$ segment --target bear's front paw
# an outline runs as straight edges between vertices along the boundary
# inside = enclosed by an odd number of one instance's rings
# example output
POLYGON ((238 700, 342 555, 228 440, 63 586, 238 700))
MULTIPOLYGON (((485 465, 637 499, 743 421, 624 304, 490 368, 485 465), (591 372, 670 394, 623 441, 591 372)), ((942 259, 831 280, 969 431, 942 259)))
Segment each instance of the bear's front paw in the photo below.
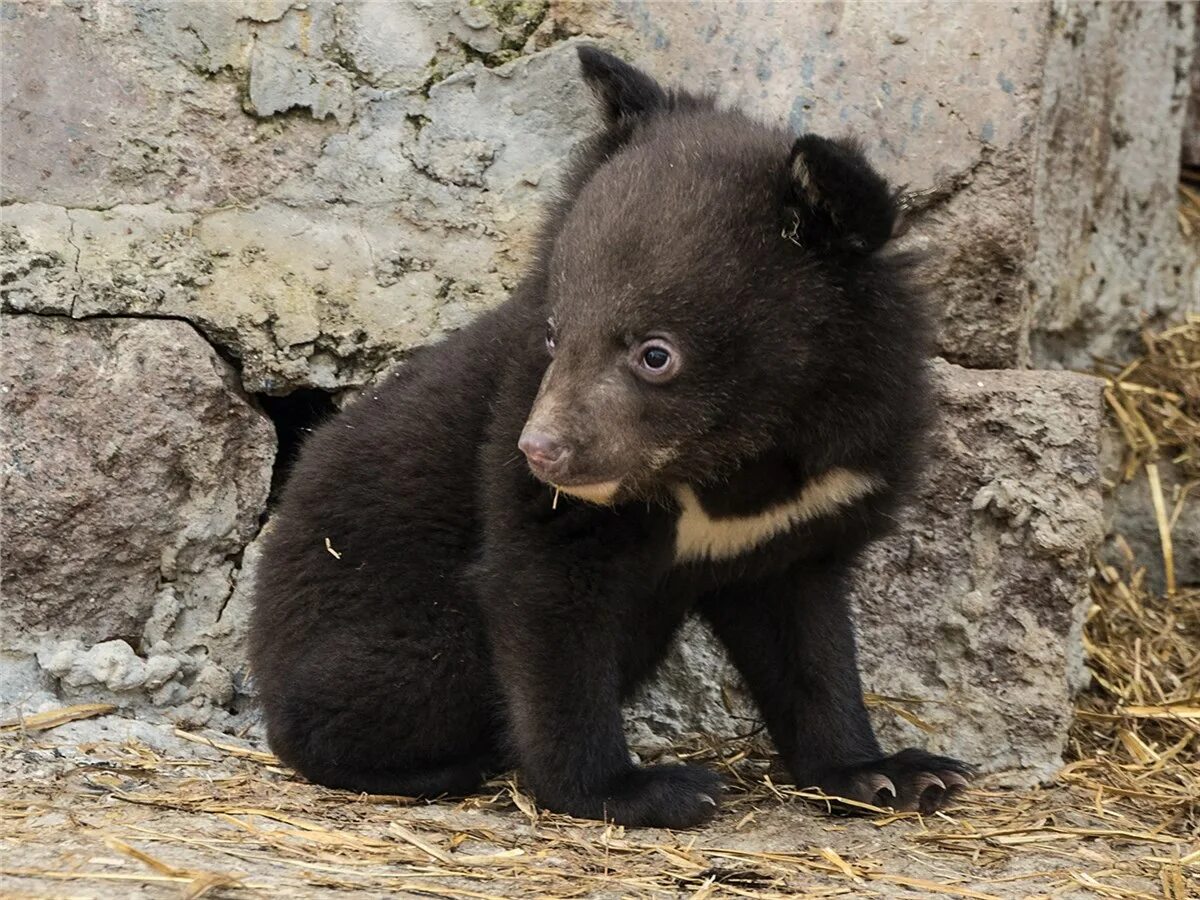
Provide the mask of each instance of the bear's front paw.
POLYGON ((952 758, 933 755, 919 749, 906 749, 892 756, 835 770, 819 780, 818 784, 826 793, 879 807, 891 807, 900 811, 917 811, 928 814, 940 809, 966 791, 973 767, 952 758))
POLYGON ((698 825, 710 819, 718 808, 724 787, 722 779, 715 773, 697 766, 672 764, 664 764, 635 769, 622 776, 603 799, 603 817, 618 824, 633 826, 684 828, 698 825))
POLYGON ((673 764, 631 769, 616 777, 604 793, 555 797, 544 791, 535 793, 547 808, 579 817, 599 819, 627 826, 682 828, 696 826, 710 819, 719 807, 724 784, 718 775, 701 767, 673 764))

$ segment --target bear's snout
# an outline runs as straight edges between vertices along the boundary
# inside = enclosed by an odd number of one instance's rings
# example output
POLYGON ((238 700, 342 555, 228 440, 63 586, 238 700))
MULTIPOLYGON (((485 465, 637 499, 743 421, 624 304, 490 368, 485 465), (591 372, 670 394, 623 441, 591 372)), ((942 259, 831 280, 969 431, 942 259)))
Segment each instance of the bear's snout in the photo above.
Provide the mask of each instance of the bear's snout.
POLYGON ((518 448, 524 453, 531 468, 539 478, 549 481, 564 472, 570 453, 569 449, 562 441, 551 435, 536 430, 526 429, 522 434, 518 442, 518 448))

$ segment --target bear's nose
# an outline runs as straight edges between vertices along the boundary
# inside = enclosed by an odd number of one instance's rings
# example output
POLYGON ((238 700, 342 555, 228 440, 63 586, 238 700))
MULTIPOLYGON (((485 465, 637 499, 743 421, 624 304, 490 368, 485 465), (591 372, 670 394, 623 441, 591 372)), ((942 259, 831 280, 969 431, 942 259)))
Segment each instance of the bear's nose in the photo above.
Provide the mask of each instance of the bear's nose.
POLYGON ((552 436, 536 431, 524 431, 521 436, 518 443, 518 447, 525 455, 531 466, 540 473, 547 473, 564 461, 567 455, 567 449, 564 444, 552 436))

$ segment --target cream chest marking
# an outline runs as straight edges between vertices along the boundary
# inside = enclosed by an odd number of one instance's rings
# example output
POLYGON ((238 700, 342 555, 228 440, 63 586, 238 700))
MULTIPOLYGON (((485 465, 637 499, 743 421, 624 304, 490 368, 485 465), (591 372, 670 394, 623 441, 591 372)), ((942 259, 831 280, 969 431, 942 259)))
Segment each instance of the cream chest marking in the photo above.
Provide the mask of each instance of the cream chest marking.
POLYGON ((794 498, 753 515, 713 518, 704 511, 694 490, 689 485, 680 485, 674 490, 681 512, 676 531, 675 563, 709 560, 715 561, 732 559, 807 521, 833 513, 883 487, 883 480, 873 475, 837 467, 809 481, 794 498))

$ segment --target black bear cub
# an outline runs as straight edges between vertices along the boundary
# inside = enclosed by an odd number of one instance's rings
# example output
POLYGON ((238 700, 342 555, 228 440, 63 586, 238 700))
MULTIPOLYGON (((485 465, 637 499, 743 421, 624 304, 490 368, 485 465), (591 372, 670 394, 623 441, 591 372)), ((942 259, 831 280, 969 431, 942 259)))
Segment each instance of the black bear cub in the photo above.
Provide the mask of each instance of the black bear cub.
POLYGON ((310 437, 287 483, 259 570, 251 661, 274 751, 312 781, 355 791, 426 796, 469 793, 487 776, 513 765, 547 809, 631 825, 686 827, 710 817, 723 790, 717 774, 689 765, 634 766, 622 731, 621 702, 652 674, 682 622, 694 613, 709 623, 741 671, 794 782, 844 797, 906 809, 933 810, 966 785, 967 765, 912 749, 888 756, 880 749, 863 705, 846 584, 864 545, 884 531, 913 475, 927 417, 925 319, 903 255, 882 253, 898 219, 895 194, 852 143, 788 134, 684 91, 666 91, 646 74, 597 49, 580 48, 583 77, 600 101, 605 126, 579 149, 546 223, 532 268, 510 300, 451 337, 421 352, 310 437))

